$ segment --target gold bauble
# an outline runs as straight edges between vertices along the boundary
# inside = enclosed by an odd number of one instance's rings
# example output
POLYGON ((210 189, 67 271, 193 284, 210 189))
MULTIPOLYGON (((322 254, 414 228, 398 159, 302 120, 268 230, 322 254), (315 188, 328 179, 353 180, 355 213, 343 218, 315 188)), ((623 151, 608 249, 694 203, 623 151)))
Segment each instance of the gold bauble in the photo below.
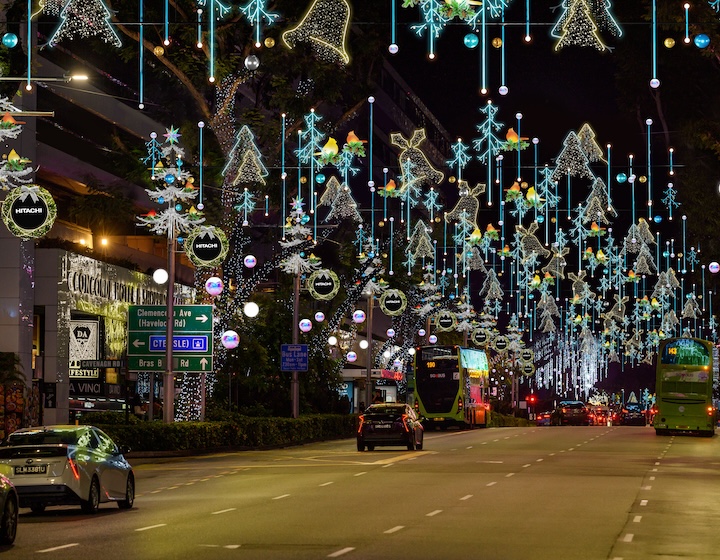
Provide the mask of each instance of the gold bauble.
POLYGON ((436 216, 434 219, 434 220, 436 223, 440 223, 441 219, 439 216, 436 216))
POLYGON ((526 181, 522 181, 520 185, 522 189, 527 189, 529 185, 528 184, 526 181))
POLYGON ((380 227, 384 227, 385 224, 384 221, 379 221, 378 226, 380 227))
POLYGON ((302 176, 300 180, 301 184, 305 184, 307 182, 307 178, 302 176))
POLYGON ((647 177, 643 175, 641 175, 638 179, 640 183, 644 183, 643 184, 647 182, 647 177))
POLYGON ((675 45, 675 41, 673 38, 669 37, 664 40, 664 46, 669 49, 674 47, 675 45))
POLYGON ((555 217, 551 217, 551 223, 556 223, 556 219, 555 217))
POLYGON ((501 38, 497 37, 496 37, 492 39, 492 46, 496 48, 500 48, 502 46, 503 42, 501 38))
POLYGON ((164 55, 164 48, 161 46, 156 46, 155 48, 154 46, 153 53, 158 57, 160 57, 164 55))
POLYGON ((451 176, 448 178, 448 182, 451 183, 455 183, 456 179, 456 177, 455 176, 451 176))
POLYGON ((266 37, 268 38, 265 38, 264 43, 265 47, 269 48, 273 48, 275 46, 275 42, 274 38, 270 37, 266 37))

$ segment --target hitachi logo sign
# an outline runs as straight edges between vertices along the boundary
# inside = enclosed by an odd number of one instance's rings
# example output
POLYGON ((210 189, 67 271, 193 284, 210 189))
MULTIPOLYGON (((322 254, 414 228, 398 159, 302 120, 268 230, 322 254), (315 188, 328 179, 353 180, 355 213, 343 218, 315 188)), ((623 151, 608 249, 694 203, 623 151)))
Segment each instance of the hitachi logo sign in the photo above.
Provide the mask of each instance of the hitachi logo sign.
POLYGON ((194 248, 201 249, 213 249, 218 247, 218 243, 196 243, 194 248))
POLYGON ((21 207, 19 208, 15 208, 14 211, 15 214, 37 214, 44 213, 46 209, 39 207, 25 208, 21 207))

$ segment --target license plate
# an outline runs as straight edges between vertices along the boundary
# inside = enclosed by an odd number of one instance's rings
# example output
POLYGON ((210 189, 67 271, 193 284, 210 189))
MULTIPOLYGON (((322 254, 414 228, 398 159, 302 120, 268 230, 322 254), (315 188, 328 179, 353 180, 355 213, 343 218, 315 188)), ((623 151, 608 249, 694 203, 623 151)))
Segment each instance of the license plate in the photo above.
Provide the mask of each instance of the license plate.
POLYGON ((445 420, 444 417, 437 417, 432 420, 436 421, 441 422, 445 420))
POLYGON ((24 465, 22 466, 14 466, 14 475, 37 474, 47 474, 47 465, 24 465))
POLYGON ((377 429, 388 429, 392 428, 392 425, 390 424, 379 424, 375 425, 376 430, 377 429))

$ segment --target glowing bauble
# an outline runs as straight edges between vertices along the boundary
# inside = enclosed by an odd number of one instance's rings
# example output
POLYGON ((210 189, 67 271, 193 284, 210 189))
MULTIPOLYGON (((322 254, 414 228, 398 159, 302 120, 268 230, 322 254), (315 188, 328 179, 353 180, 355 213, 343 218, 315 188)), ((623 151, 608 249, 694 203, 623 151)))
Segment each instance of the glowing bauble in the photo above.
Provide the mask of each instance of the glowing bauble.
POLYGON ((238 333, 232 330, 229 330, 224 332, 221 336, 221 344, 227 349, 232 349, 236 348, 239 344, 239 337, 238 333))
POLYGON ((675 46, 676 41, 672 38, 666 38, 664 41, 664 46, 669 49, 675 46))
POLYGON ((328 344, 332 346, 333 346, 337 345, 338 341, 336 337, 334 336, 330 336, 328 339, 328 344))
POLYGON ((319 173, 316 176, 316 182, 320 184, 322 184, 325 182, 326 178, 325 174, 319 173))
POLYGON ((13 33, 5 33, 2 37, 2 42, 5 47, 10 48, 14 48, 18 43, 18 36, 13 33))
POLYGON ((650 86, 654 89, 655 89, 659 88, 660 84, 660 83, 659 79, 655 78, 652 78, 650 82, 650 86))
POLYGON ((430 335, 428 338, 428 340, 430 344, 434 344, 437 343, 437 339, 438 340, 436 335, 430 335))
POLYGON ((264 43, 267 48, 273 48, 275 45, 275 39, 271 37, 269 37, 264 40, 264 43))
POLYGON ((257 265, 257 260, 255 256, 251 255, 246 255, 243 260, 244 264, 247 268, 253 268, 257 265))
POLYGON ((388 48, 389 53, 394 55, 395 53, 396 55, 399 49, 399 48, 397 44, 390 44, 388 48))
POLYGON ((710 42, 710 39, 708 35, 703 33, 704 34, 699 34, 695 36, 693 40, 696 47, 703 49, 709 46, 710 42))
POLYGON ((420 329, 418 332, 418 336, 423 337, 426 335, 426 331, 424 329, 420 329))
POLYGON ((244 64, 246 68, 250 71, 255 71, 259 67, 260 63, 259 58, 255 55, 250 55, 245 58, 244 64))
POLYGON ((351 351, 347 353, 346 357, 348 362, 355 362, 357 359, 357 355, 355 352, 351 351))
POLYGON ((316 312, 314 316, 316 322, 322 322, 325 320, 325 316, 323 312, 316 312))
POLYGON ((508 94, 509 90, 508 87, 503 85, 504 86, 500 86, 498 91, 500 95, 504 96, 508 94))
POLYGON ((172 184, 174 183, 176 178, 174 174, 170 173, 167 173, 164 177, 165 182, 168 184, 172 184))
POLYGON ((369 346, 369 342, 366 340, 361 340, 359 343, 360 348, 364 350, 368 348, 369 346))
POLYGON ((366 318, 366 315, 364 311, 360 310, 355 310, 352 317, 354 323, 359 324, 364 322, 366 318))
POLYGON ((497 37, 493 38, 491 43, 493 47, 497 49, 501 47, 502 47, 503 43, 502 39, 500 37, 497 37))
POLYGON ((479 39, 477 35, 473 33, 470 33, 465 35, 463 40, 466 47, 472 49, 478 46, 479 42, 479 39))
POLYGON ((659 223, 658 224, 662 222, 662 216, 658 215, 655 215, 653 219, 655 223, 659 223))
POLYGON ((542 215, 538 215, 536 221, 541 224, 544 223, 545 219, 546 218, 542 215))
POLYGON ((712 261, 708 266, 709 271, 714 274, 718 273, 720 270, 720 265, 717 261, 712 261))
POLYGON ((161 46, 156 46, 155 48, 154 46, 153 53, 158 57, 160 57, 164 55, 164 48, 161 46))
POLYGON ((168 272, 164 269, 158 269, 153 272, 153 279, 155 283, 159 284, 163 284, 167 282, 169 278, 168 272))
POLYGON ((206 280, 205 285, 205 289, 208 294, 212 296, 217 296, 221 294, 224 288, 224 285, 222 279, 215 277, 211 277, 206 280))
POLYGON ((616 179, 618 183, 623 183, 627 181, 627 175, 624 173, 619 173, 616 175, 616 179))
POLYGON ((388 338, 392 338, 395 336, 396 332, 394 329, 391 328, 386 331, 386 334, 388 338))
POLYGON ((305 333, 309 332, 312 328, 312 322, 308 319, 302 319, 299 323, 299 327, 302 332, 305 333))
POLYGON ((400 368, 402 365, 402 361, 398 359, 395 359, 393 362, 393 366, 396 368, 400 368))
POLYGON ((246 316, 252 318, 257 316, 259 312, 259 306, 254 302, 247 302, 244 306, 243 311, 246 316))

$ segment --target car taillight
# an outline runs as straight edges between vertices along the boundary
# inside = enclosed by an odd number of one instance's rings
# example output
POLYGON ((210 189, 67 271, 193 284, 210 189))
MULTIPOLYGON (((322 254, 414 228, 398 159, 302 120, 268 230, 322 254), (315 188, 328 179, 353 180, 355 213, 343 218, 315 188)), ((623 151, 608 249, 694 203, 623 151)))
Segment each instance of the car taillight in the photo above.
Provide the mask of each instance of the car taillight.
POLYGON ((463 401, 462 397, 458 397, 458 411, 462 411, 463 409, 463 401))
POLYGON ((419 401, 415 401, 414 404, 414 408, 416 412, 419 412, 419 401))
POLYGON ((362 428, 364 421, 364 415, 360 415, 359 418, 359 425, 358 430, 359 434, 362 430, 362 428))
POLYGON ((708 406, 707 409, 708 415, 712 416, 714 412, 714 408, 712 406, 708 406))
POLYGON ((72 458, 68 458, 68 463, 73 473, 74 478, 77 480, 81 479, 80 478, 80 474, 76 463, 72 458))
POLYGON ((406 432, 409 432, 409 429, 407 421, 408 417, 406 414, 403 414, 402 417, 402 422, 406 432))

